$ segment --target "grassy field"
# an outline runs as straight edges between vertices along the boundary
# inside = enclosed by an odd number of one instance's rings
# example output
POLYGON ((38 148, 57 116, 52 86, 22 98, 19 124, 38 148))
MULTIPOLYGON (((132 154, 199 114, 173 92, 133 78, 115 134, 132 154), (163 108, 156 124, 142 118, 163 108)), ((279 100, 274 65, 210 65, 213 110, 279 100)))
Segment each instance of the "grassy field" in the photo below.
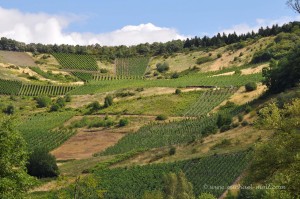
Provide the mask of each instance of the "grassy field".
POLYGON ((118 102, 107 108, 100 111, 100 113, 121 114, 134 114, 151 115, 155 115, 164 114, 170 116, 179 116, 183 115, 184 110, 188 109, 188 107, 196 101, 202 93, 202 91, 195 91, 191 92, 182 93, 179 95, 174 94, 160 95, 154 96, 138 98, 131 100, 126 100, 118 102))

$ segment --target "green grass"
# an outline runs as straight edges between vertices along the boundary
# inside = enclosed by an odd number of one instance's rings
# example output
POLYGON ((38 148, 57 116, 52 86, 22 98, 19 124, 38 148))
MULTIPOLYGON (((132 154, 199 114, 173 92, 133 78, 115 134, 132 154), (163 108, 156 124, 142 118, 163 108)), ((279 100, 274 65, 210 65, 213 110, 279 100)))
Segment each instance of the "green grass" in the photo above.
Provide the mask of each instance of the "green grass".
POLYGON ((170 94, 153 96, 134 99, 122 101, 118 102, 107 108, 99 112, 103 113, 111 113, 116 114, 120 113, 133 114, 154 115, 165 114, 169 116, 179 116, 191 105, 201 96, 203 92, 196 91, 198 92, 193 92, 181 93, 180 95, 170 94))
POLYGON ((145 87, 170 87, 177 88, 175 87, 198 86, 240 86, 244 85, 249 82, 253 81, 254 82, 258 82, 262 80, 262 76, 261 73, 254 74, 248 75, 235 75, 225 76, 211 77, 212 73, 207 73, 209 74, 203 73, 205 74, 192 74, 182 77, 175 79, 162 79, 154 80, 128 79, 100 81, 95 82, 91 82, 74 90, 68 93, 75 95, 82 95, 100 93, 115 90, 134 88, 145 87))
POLYGON ((75 115, 75 112, 53 112, 51 113, 38 113, 33 115, 26 118, 22 121, 18 127, 18 129, 22 134, 24 138, 28 144, 30 149, 37 147, 44 147, 50 151, 51 150, 59 146, 71 136, 75 133, 75 131, 62 128, 56 128, 62 126, 64 122, 65 122, 75 115))
POLYGON ((218 155, 196 159, 171 163, 157 164, 142 166, 137 166, 128 168, 100 169, 94 172, 99 180, 101 189, 108 190, 104 198, 142 198, 144 191, 163 190, 164 185, 163 180, 163 176, 169 172, 173 172, 177 173, 181 170, 185 173, 187 178, 193 185, 195 195, 197 196, 205 192, 213 193, 217 198, 225 191, 227 186, 231 185, 234 181, 241 173, 245 168, 248 163, 247 152, 241 152, 239 153, 218 155), (209 186, 220 186, 221 188, 210 189, 209 186))

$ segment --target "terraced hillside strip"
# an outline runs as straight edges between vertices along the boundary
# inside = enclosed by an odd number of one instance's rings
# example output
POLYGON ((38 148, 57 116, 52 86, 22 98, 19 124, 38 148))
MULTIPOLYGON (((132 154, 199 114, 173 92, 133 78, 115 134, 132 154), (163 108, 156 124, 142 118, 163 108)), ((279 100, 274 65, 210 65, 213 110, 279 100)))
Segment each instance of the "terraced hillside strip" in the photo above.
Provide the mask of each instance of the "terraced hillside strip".
POLYGON ((35 62, 34 61, 31 56, 30 57, 27 53, 23 52, 4 51, 3 51, 0 51, 0 62, 8 64, 11 64, 19 66, 36 66, 35 62))
POLYGON ((174 79, 159 79, 155 80, 137 79, 126 79, 103 81, 93 81, 70 92, 70 94, 77 95, 82 95, 107 92, 110 91, 124 89, 146 87, 144 88, 157 87, 172 87, 170 88, 186 87, 190 86, 195 87, 205 86, 218 87, 232 87, 234 86, 239 87, 244 85, 249 82, 258 82, 262 80, 262 74, 260 73, 248 75, 233 75, 213 77, 209 74, 194 74, 181 77, 174 79))
POLYGON ((24 83, 21 88, 19 93, 18 94, 22 96, 29 96, 48 95, 55 95, 53 96, 60 95, 64 95, 70 91, 76 88, 76 86, 72 86, 56 85, 51 85, 33 84, 26 84, 24 83))
POLYGON ((248 152, 242 152, 238 153, 217 155, 201 158, 171 163, 154 164, 143 166, 138 166, 121 168, 107 169, 103 170, 99 169, 94 172, 99 180, 101 189, 108 190, 104 198, 142 198, 145 191, 163 190, 164 184, 163 176, 171 172, 178 173, 183 170, 188 180, 193 184, 193 189, 196 196, 200 195, 202 193, 210 193, 217 197, 219 197, 226 189, 229 186, 234 182, 243 171, 249 162, 248 156, 248 152))
POLYGON ((49 151, 59 146, 63 143, 70 137, 75 134, 75 131, 70 129, 58 128, 75 115, 75 112, 52 112, 50 113, 38 113, 30 116, 21 123, 18 127, 18 129, 22 134, 28 145, 30 149, 34 149, 36 147, 43 147, 49 150, 49 151))
POLYGON ((18 95, 19 92, 22 86, 22 83, 20 81, 16 81, 0 79, 0 94, 5 95, 18 95))
POLYGON ((119 58, 115 60, 116 70, 116 75, 119 76, 143 76, 148 66, 149 62, 150 59, 147 57, 136 57, 134 58, 119 58))
POLYGON ((56 58, 60 65, 65 69, 70 69, 88 71, 98 71, 98 66, 95 58, 91 55, 82 55, 76 54, 58 53, 53 53, 52 55, 56 58))
POLYGON ((184 116, 188 116, 197 117, 205 115, 210 112, 213 108, 217 106, 225 100, 229 98, 236 90, 236 89, 231 88, 227 88, 225 89, 213 90, 209 90, 201 94, 197 101, 185 111, 184 116))

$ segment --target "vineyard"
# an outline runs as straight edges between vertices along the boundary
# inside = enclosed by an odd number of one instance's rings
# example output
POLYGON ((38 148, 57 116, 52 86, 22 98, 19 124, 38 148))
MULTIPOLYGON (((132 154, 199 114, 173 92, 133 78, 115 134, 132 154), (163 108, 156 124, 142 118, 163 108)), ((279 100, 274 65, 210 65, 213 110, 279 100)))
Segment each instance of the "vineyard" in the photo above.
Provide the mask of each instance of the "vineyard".
POLYGON ((9 95, 17 95, 19 92, 21 88, 22 84, 22 83, 18 81, 6 80, 0 79, 0 94, 9 95))
POLYGON ((75 112, 64 112, 58 113, 54 112, 52 113, 46 113, 36 114, 30 117, 21 123, 18 127, 19 130, 28 144, 30 149, 37 147, 44 147, 50 151, 51 150, 59 146, 74 134, 75 132, 72 130, 61 128, 56 128, 62 125, 66 121, 70 119, 71 117, 75 115, 75 112))
POLYGON ((262 80, 262 76, 261 73, 254 74, 248 75, 233 75, 213 77, 209 76, 205 74, 197 74, 189 75, 175 79, 159 79, 155 80, 137 79, 112 79, 108 81, 93 81, 70 92, 70 94, 79 95, 84 95, 94 93, 98 93, 107 92, 113 90, 118 90, 127 88, 152 87, 170 87, 177 88, 175 87, 200 86, 207 86, 230 87, 235 86, 237 87, 242 86, 249 82, 258 82, 262 80))
POLYGON ((64 95, 68 92, 76 88, 75 86, 71 86, 53 85, 47 85, 29 84, 23 84, 18 94, 18 95, 25 96, 29 96, 48 95, 64 95))
POLYGON ((94 71, 98 71, 98 67, 97 63, 95 59, 92 55, 81 55, 75 54, 57 53, 53 53, 52 55, 56 58, 60 65, 65 69, 81 70, 94 71))
POLYGON ((237 89, 226 88, 228 89, 213 90, 209 90, 203 93, 193 105, 189 107, 187 111, 184 114, 184 116, 190 116, 197 117, 205 115, 210 112, 213 108, 217 106, 222 102, 231 96, 236 90, 237 89))
POLYGON ((93 74, 93 80, 96 81, 114 80, 135 80, 142 79, 145 77, 141 76, 126 76, 118 75, 120 76, 105 75, 97 73, 98 74, 93 74))
POLYGON ((178 173, 181 169, 185 173, 187 178, 193 185, 193 189, 196 196, 200 195, 202 193, 207 192, 219 197, 235 180, 245 168, 248 162, 248 152, 239 152, 241 153, 218 155, 202 158, 172 163, 145 165, 147 166, 137 166, 129 168, 122 168, 108 169, 95 171, 96 176, 100 179, 100 187, 107 191, 105 198, 142 198, 145 191, 163 190, 164 186, 163 176, 170 172, 178 173), (219 187, 221 188, 211 188, 211 186, 219 187))
POLYGON ((115 63, 116 67, 116 74, 119 76, 143 76, 148 66, 149 60, 149 58, 147 57, 138 57, 134 58, 122 58, 116 59, 115 63))
POLYGON ((100 155, 107 155, 118 154, 128 152, 133 150, 157 148, 172 145, 191 142, 198 138, 201 138, 204 132, 207 127, 215 125, 216 121, 216 116, 206 117, 195 119, 188 119, 181 121, 173 122, 162 124, 152 124, 145 126, 141 127, 136 133, 131 133, 124 137, 115 145, 109 148, 100 155))
POLYGON ((91 80, 93 79, 93 75, 92 73, 82 72, 71 72, 72 74, 73 75, 83 81, 87 81, 86 82, 91 80))

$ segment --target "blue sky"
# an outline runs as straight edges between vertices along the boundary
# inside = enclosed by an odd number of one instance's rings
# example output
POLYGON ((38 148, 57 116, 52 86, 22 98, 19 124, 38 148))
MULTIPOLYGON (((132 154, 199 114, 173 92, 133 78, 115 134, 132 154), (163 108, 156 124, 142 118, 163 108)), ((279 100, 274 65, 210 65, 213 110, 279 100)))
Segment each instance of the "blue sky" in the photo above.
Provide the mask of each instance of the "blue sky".
MULTIPOLYGON (((16 0, 0 0, 0 6, 3 12, 8 11, 9 15, 13 16, 13 11, 17 11, 19 19, 12 20, 19 28, 12 27, 9 23, 10 28, 6 30, 0 28, 0 36, 5 36, 10 37, 28 42, 55 43, 89 44, 96 42, 105 45, 116 45, 124 43, 128 45, 146 41, 152 42, 162 40, 162 41, 193 36, 211 35, 223 31, 228 32, 237 31, 238 33, 275 23, 282 23, 299 19, 298 15, 285 5, 286 0, 254 0, 250 1, 234 0, 205 1, 201 0, 153 0, 149 1, 135 0, 88 0, 84 1, 80 0, 56 0, 46 1, 30 0, 26 1, 16 0), (47 39, 33 31, 35 27, 32 21, 37 24, 44 24, 43 29, 48 29, 47 31, 58 28, 58 32, 53 32, 57 35, 60 34, 64 36, 57 40, 53 37, 47 39), (52 18, 57 19, 58 27, 48 24, 47 20, 52 18), (19 33, 26 26, 25 32, 33 39, 27 39, 19 33), (31 18, 27 19, 28 14, 42 19, 39 21, 32 20, 31 18), (129 29, 121 30, 130 25, 129 29), (123 36, 121 32, 127 32, 123 36), (104 40, 111 40, 111 43, 107 41, 104 40)), ((4 26, 1 23, 5 18, 0 19, 0 26, 4 26)), ((46 38, 48 34, 44 34, 46 38)))

